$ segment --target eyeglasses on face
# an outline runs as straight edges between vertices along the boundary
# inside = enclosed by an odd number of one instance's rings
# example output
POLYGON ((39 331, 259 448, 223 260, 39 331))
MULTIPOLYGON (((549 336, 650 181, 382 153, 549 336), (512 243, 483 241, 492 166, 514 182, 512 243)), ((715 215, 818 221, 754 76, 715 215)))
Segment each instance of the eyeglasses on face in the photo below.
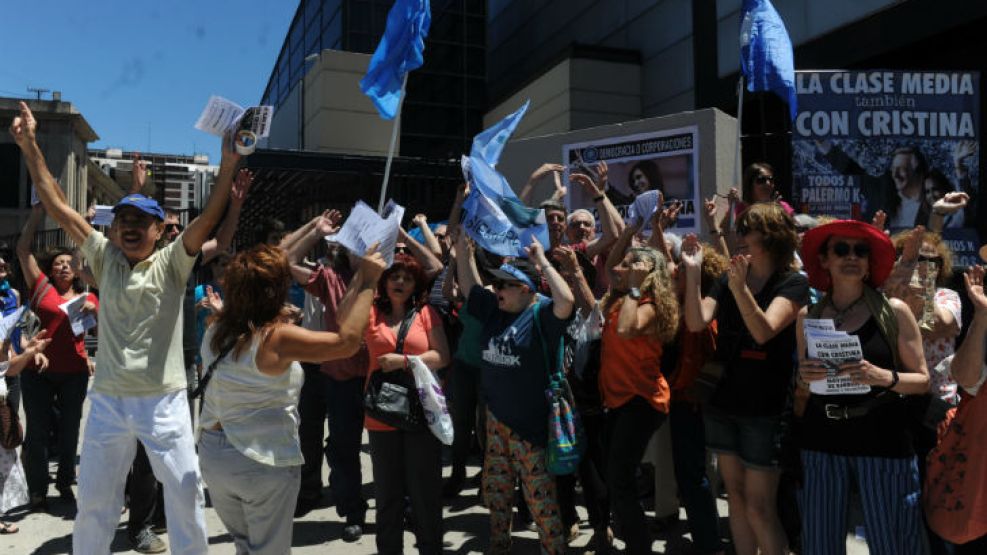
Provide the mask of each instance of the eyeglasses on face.
POLYGON ((943 262, 943 257, 939 255, 930 256, 928 255, 921 255, 921 253, 918 257, 918 262, 925 262, 934 263, 941 266, 943 262))
POLYGON ((169 223, 164 225, 165 231, 169 231, 176 230, 180 232, 184 230, 184 226, 182 224, 176 223, 169 223))
POLYGON ((755 179, 755 183, 762 185, 770 183, 773 184, 775 179, 773 175, 763 174, 759 174, 755 179))
POLYGON ((571 220, 568 225, 571 227, 582 227, 589 228, 593 225, 591 222, 579 220, 571 220))
POLYGON ((848 256, 851 252, 858 258, 863 258, 868 257, 871 251, 870 245, 866 243, 856 243, 852 245, 846 242, 841 241, 832 245, 830 251, 836 256, 842 258, 848 256))

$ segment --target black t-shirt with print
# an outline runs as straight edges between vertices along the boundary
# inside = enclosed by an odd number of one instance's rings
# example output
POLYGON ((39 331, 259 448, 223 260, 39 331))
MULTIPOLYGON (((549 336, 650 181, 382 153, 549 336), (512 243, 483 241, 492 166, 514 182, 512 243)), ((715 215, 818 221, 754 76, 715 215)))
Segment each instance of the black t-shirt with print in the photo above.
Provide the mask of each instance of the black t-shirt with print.
POLYGON ((525 440, 537 446, 544 446, 547 442, 547 421, 549 408, 546 393, 549 384, 547 363, 542 341, 546 341, 548 355, 553 365, 557 363, 559 345, 568 321, 559 319, 553 314, 551 299, 539 297, 540 334, 535 332, 533 306, 520 313, 509 313, 498 309, 496 295, 476 285, 470 292, 465 310, 483 324, 483 330, 480 337, 481 389, 488 408, 494 416, 525 440))
MULTIPOLYGON (((795 364, 796 339, 794 322, 765 344, 758 346, 745 325, 736 301, 728 285, 728 279, 725 273, 711 289, 709 296, 716 299, 718 304, 717 318, 718 324, 717 357, 724 365, 724 374, 711 400, 712 405, 730 414, 746 416, 772 416, 781 414, 784 409, 795 364)), ((809 289, 806 277, 796 272, 781 272, 773 275, 754 297, 759 307, 765 311, 776 297, 788 298, 803 307, 809 301, 809 289)))

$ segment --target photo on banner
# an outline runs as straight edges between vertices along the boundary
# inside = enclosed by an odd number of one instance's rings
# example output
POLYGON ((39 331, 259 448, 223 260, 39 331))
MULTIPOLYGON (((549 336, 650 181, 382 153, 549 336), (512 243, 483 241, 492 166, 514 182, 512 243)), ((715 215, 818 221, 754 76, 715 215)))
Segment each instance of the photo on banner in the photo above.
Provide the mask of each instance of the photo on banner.
POLYGON ((949 192, 966 192, 971 200, 966 208, 944 217, 943 237, 954 253, 954 265, 961 267, 977 263, 979 183, 979 72, 952 72, 870 70, 866 71, 796 71, 798 106, 792 137, 793 204, 798 212, 869 221, 878 210, 885 210, 892 232, 928 224, 934 202, 949 192))
POLYGON ((666 207, 677 200, 683 203, 677 224, 670 231, 679 234, 699 232, 701 203, 698 186, 698 127, 689 127, 563 145, 564 178, 568 191, 566 196, 567 208, 570 212, 582 208, 591 211, 599 222, 597 211, 592 199, 580 185, 568 182, 570 173, 584 173, 595 179, 598 164, 606 161, 608 168, 607 196, 625 219, 636 198, 645 192, 657 190, 663 193, 666 207))

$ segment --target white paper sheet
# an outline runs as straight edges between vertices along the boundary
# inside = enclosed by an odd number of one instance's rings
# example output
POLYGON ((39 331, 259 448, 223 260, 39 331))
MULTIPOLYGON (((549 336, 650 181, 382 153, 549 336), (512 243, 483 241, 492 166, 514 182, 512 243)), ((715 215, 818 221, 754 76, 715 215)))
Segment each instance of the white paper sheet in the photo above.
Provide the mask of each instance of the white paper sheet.
POLYGON ((0 342, 10 340, 11 336, 13 333, 17 324, 23 315, 25 310, 25 306, 21 306, 11 314, 0 319, 0 342))
POLYGON ((195 124, 195 128, 214 135, 222 137, 228 132, 234 129, 246 129, 252 131, 259 139, 269 136, 273 111, 273 106, 261 106, 245 109, 237 104, 225 98, 213 95, 208 102, 195 124))
POLYGON ((383 216, 379 215, 364 202, 358 201, 336 236, 334 240, 355 254, 362 256, 370 245, 376 242, 380 242, 379 251, 386 260, 388 267, 393 263, 394 251, 398 235, 398 229, 404 213, 405 208, 389 200, 384 209, 383 216))
POLYGON ((96 317, 92 314, 82 312, 82 308, 87 299, 87 295, 83 294, 58 306, 68 316, 73 334, 78 337, 97 325, 96 317))
POLYGON ((113 206, 107 205, 95 205, 95 214, 91 225, 110 226, 114 219, 113 206))
MULTIPOLYGON (((870 392, 871 386, 864 384, 855 384, 849 376, 837 376, 839 365, 848 362, 862 360, 863 356, 859 336, 849 335, 844 332, 824 330, 815 331, 805 326, 805 333, 807 344, 807 353, 809 358, 824 361, 830 369, 829 376, 824 380, 818 380, 810 382, 810 392, 819 395, 835 395, 864 394, 870 392)), ((818 320, 814 322, 825 327, 826 320, 818 320)))

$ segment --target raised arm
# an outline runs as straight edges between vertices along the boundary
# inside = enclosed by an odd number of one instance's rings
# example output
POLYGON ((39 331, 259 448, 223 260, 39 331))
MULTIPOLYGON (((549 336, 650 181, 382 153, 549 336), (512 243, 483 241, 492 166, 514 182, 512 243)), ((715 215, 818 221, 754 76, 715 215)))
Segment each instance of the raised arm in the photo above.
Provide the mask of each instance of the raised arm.
MULTIPOLYGON (((641 223, 625 226, 615 242, 610 249, 606 261, 606 270, 609 272, 622 261, 628 248, 631 245, 634 235, 639 232, 642 227, 641 223)), ((611 273, 611 282, 614 278, 611 273)))
POLYGON ((415 215, 412 221, 418 227, 422 234, 424 240, 424 244, 428 249, 437 259, 441 259, 442 255, 442 248, 428 224, 427 217, 423 214, 420 213, 415 215))
POLYGON ((147 176, 147 162, 141 159, 139 153, 134 153, 133 156, 131 176, 131 186, 128 194, 136 194, 141 192, 145 185, 147 176))
POLYGON ((530 258, 539 268, 548 284, 553 302, 553 312, 556 318, 563 320, 567 319, 572 313, 575 302, 573 294, 565 280, 549 262, 542 246, 536 237, 532 237, 531 245, 526 249, 530 258))
POLYGON ((291 267, 292 276, 299 284, 304 286, 309 282, 312 270, 301 263, 306 253, 310 252, 320 239, 337 231, 343 215, 337 210, 326 210, 320 215, 314 218, 301 227, 285 237, 279 245, 286 251, 291 267))
POLYGON ((987 297, 984 290, 984 281, 985 271, 982 266, 976 265, 969 268, 964 275, 965 284, 968 296, 975 309, 973 320, 962 343, 956 351, 950 367, 950 372, 954 380, 962 387, 968 389, 975 387, 980 381, 987 353, 987 297))
POLYGON ((22 101, 20 105, 20 113, 12 122, 10 132, 14 140, 21 150, 35 189, 48 214, 52 217, 76 244, 81 245, 93 230, 85 218, 70 206, 47 166, 41 150, 36 141, 37 122, 26 103, 22 101))
POLYGON ((418 262, 421 266, 425 276, 429 282, 442 271, 443 266, 440 260, 427 248, 421 243, 408 234, 403 228, 399 227, 399 239, 406 244, 412 255, 418 262))
POLYGON ((40 204, 33 207, 16 245, 16 253, 25 279, 28 287, 33 287, 36 283, 42 272, 32 251, 32 244, 36 233, 36 229, 44 214, 44 207, 40 204))
POLYGON ((602 234, 587 244, 586 253, 591 260, 609 248, 617 239, 624 228, 622 219, 613 204, 605 193, 607 185, 607 166, 605 162, 601 162, 598 167, 598 179, 595 183, 588 176, 581 174, 572 174, 569 182, 575 182, 582 186, 591 197, 597 209, 602 234))
POLYGON ((460 223, 462 211, 462 207, 465 197, 468 192, 468 184, 464 182, 457 187, 456 195, 453 204, 451 208, 447 226, 447 234, 453 233, 460 228, 460 223))
POLYGON ((595 297, 578 262, 577 254, 569 247, 561 246, 556 248, 553 253, 561 266, 561 272, 573 292, 576 308, 585 314, 589 314, 596 302, 595 297))
POLYGON ((689 234, 684 238, 681 253, 681 263, 686 272, 686 283, 685 302, 683 307, 686 325, 689 331, 694 333, 704 331, 716 315, 717 309, 717 300, 712 297, 703 297, 701 289, 702 266, 703 258, 702 248, 695 234, 689 234))
POLYGON ((222 157, 219 172, 208 201, 202 213, 190 222, 181 237, 187 254, 194 255, 199 253, 209 234, 218 223, 226 209, 229 199, 235 174, 241 157, 236 151, 229 137, 224 138, 222 157))
POLYGON ((456 265, 457 272, 456 272, 458 284, 463 295, 468 298, 473 287, 478 285, 482 286, 482 280, 476 265, 475 254, 475 246, 469 239, 466 233, 461 229, 457 236, 456 251, 457 260, 456 265))
POLYGON ((279 326, 270 338, 270 351, 278 355, 278 368, 286 368, 292 361, 320 362, 350 357, 357 353, 363 339, 364 331, 369 321, 370 311, 378 281, 386 266, 383 256, 378 253, 376 243, 362 259, 354 283, 358 285, 353 300, 345 312, 340 311, 341 319, 339 332, 315 332, 296 326, 279 326))
POLYGON ((528 180, 517 197, 526 205, 531 205, 531 196, 533 192, 535 184, 542 178, 551 173, 560 173, 564 170, 563 166, 559 164, 545 163, 538 168, 530 175, 528 180))
POLYGON ((795 321, 801 307, 798 303, 780 296, 773 299, 766 310, 761 309, 746 282, 750 264, 748 257, 742 255, 733 257, 727 270, 729 287, 736 301, 744 323, 756 343, 762 346, 795 321))
POLYGON ((253 173, 246 169, 241 169, 238 173, 231 190, 230 203, 227 209, 226 214, 214 238, 210 239, 203 244, 202 251, 202 264, 207 263, 221 253, 229 251, 238 226, 239 218, 251 184, 253 179, 253 173))
POLYGON ((2 356, 10 364, 5 372, 0 372, 0 380, 4 376, 12 377, 18 375, 29 363, 33 362, 37 365, 42 362, 41 358, 41 354, 51 341, 47 330, 42 330, 27 342, 21 354, 15 354, 8 359, 6 356, 13 352, 8 342, 2 343, 2 356))

